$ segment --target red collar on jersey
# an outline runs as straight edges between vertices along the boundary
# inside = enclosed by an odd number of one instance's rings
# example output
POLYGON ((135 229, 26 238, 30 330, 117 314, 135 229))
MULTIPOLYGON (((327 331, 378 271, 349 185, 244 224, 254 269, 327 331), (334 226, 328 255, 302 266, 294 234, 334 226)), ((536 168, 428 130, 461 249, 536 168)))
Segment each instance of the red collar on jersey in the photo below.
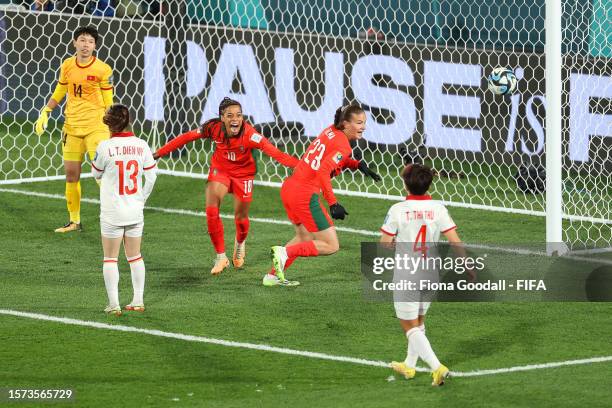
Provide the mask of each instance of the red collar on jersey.
POLYGON ((339 133, 346 137, 346 135, 343 130, 339 129, 334 125, 332 124, 330 128, 332 129, 332 131, 339 133))
POLYGON ((111 137, 127 137, 134 136, 134 133, 132 132, 116 132, 111 134, 111 137))
POLYGON ((407 197, 406 195, 406 200, 430 200, 432 199, 430 195, 408 195, 407 197))
POLYGON ((92 60, 88 64, 83 66, 79 65, 78 60, 78 56, 75 60, 75 62, 78 68, 87 68, 91 66, 96 60, 96 57, 94 56, 92 56, 92 60))

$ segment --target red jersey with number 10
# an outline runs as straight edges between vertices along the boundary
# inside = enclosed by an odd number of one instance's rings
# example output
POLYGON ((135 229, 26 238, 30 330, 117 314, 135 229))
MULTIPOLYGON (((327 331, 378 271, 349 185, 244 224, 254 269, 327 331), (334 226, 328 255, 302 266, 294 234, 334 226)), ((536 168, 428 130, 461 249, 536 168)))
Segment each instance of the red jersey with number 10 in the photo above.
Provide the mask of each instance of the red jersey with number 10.
POLYGON ((288 167, 294 167, 298 163, 297 159, 279 150, 264 137, 257 132, 255 128, 246 122, 243 123, 243 129, 237 137, 226 137, 224 132, 223 123, 219 120, 210 120, 202 128, 185 133, 178 136, 156 151, 158 156, 162 157, 192 141, 199 139, 212 139, 215 147, 211 162, 211 168, 216 168, 235 178, 245 178, 252 177, 256 172, 255 160, 252 154, 252 149, 259 149, 280 163, 288 167))
POLYGON ((340 130, 333 126, 330 126, 323 131, 310 145, 298 164, 295 168, 292 178, 300 183, 303 188, 317 193, 322 191, 326 200, 330 206, 337 202, 332 189, 331 182, 331 176, 332 171, 339 167, 345 167, 350 160, 352 150, 346 135, 340 130))

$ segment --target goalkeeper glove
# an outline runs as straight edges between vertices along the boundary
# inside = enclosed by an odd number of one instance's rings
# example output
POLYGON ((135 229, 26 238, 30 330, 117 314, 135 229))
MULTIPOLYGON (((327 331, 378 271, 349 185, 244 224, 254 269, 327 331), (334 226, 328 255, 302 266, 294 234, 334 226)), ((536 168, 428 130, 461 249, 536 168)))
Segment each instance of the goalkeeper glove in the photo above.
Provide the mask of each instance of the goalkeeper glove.
POLYGON ((381 177, 376 173, 370 169, 364 161, 360 161, 359 164, 358 169, 365 175, 370 177, 376 182, 377 182, 381 181, 381 177))
POLYGON ((331 216, 333 219, 337 219, 344 220, 346 215, 350 215, 349 214, 341 204, 337 203, 335 203, 329 207, 330 209, 331 216))
POLYGON ((36 122, 35 125, 35 131, 38 136, 41 136, 47 127, 48 123, 48 116, 52 111, 52 109, 47 106, 45 106, 41 111, 39 117, 36 122))

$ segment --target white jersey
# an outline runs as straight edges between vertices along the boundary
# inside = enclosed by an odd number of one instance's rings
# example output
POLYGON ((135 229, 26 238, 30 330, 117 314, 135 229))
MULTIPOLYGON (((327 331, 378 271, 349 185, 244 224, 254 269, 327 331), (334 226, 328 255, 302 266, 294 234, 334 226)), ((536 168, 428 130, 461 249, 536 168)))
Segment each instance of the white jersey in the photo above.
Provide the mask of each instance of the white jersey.
POLYGON ((125 226, 143 222, 143 207, 152 190, 156 179, 155 162, 151 150, 145 141, 136 137, 132 132, 112 133, 111 138, 103 141, 98 145, 95 158, 92 164, 92 172, 95 178, 101 180, 100 195, 101 207, 100 220, 115 226, 125 226), (143 185, 142 178, 143 174, 147 182, 143 185))
POLYGON ((405 201, 393 205, 388 212, 381 230, 384 233, 395 237, 396 242, 423 243, 437 243, 440 237, 440 233, 444 233, 456 228, 456 226, 449 214, 445 206, 437 201, 433 200, 427 195, 416 196, 410 194, 405 201))

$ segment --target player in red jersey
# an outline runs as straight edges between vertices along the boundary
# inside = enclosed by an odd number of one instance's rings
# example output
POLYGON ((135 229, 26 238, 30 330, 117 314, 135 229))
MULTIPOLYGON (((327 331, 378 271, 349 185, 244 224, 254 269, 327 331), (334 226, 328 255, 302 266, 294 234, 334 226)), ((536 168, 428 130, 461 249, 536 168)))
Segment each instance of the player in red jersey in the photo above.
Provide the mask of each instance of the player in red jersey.
POLYGON ((219 106, 219 119, 212 119, 203 124, 201 128, 182 134, 158 149, 154 156, 156 158, 162 157, 192 141, 199 139, 212 139, 215 147, 210 166, 206 191, 206 211, 208 231, 217 255, 211 274, 217 275, 230 265, 225 250, 223 225, 219 216, 219 207, 224 197, 228 192, 234 194, 234 210, 236 233, 233 257, 233 266, 239 268, 243 266, 246 254, 245 242, 249 228, 248 212, 252 199, 253 182, 256 171, 256 165, 252 153, 252 149, 258 149, 287 167, 295 167, 299 159, 280 151, 243 119, 240 102, 224 97, 219 106))
POLYGON ((325 129, 311 144, 295 168, 293 175, 285 180, 281 189, 281 197, 288 217, 294 225, 296 234, 285 246, 275 246, 271 248, 273 268, 263 279, 264 286, 296 286, 298 282, 285 280, 284 272, 293 262, 298 257, 330 255, 338 251, 339 243, 333 223, 325 208, 320 202, 319 193, 322 193, 329 206, 331 218, 343 220, 348 213, 337 201, 332 189, 331 176, 338 173, 343 168, 357 168, 378 182, 381 178, 363 162, 351 159, 352 150, 349 142, 361 138, 366 126, 366 115, 362 108, 355 104, 337 109, 333 125, 325 129))

